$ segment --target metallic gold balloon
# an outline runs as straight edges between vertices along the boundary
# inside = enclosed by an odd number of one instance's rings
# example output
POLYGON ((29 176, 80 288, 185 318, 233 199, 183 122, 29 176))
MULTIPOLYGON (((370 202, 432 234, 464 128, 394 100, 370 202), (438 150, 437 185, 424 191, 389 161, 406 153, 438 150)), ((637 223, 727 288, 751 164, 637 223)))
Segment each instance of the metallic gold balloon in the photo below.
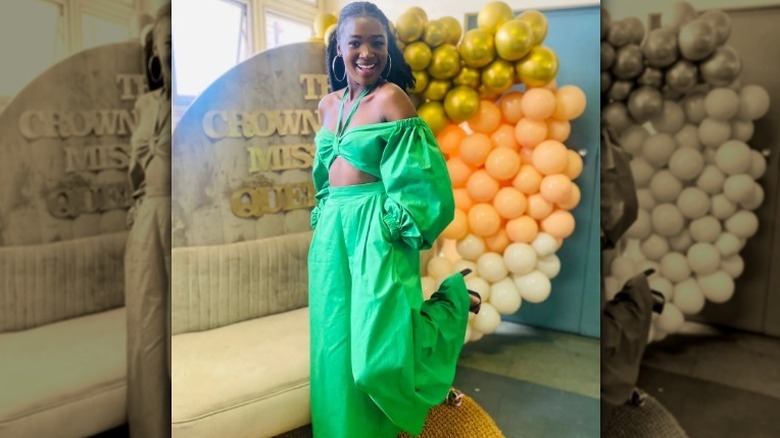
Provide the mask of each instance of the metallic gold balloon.
POLYGON ((454 45, 448 44, 444 44, 433 50, 432 59, 427 71, 433 78, 440 79, 449 79, 455 76, 459 71, 461 64, 460 56, 458 50, 454 45))
POLYGON ((460 41, 462 34, 462 27, 459 21, 453 17, 449 16, 445 16, 437 20, 443 24, 447 32, 447 43, 452 44, 457 46, 460 41))
POLYGON ((415 87, 408 92, 418 94, 422 94, 427 87, 429 83, 429 76, 426 70, 418 71, 413 70, 412 73, 415 79, 415 87))
POLYGON ((418 109, 418 115, 430 128, 434 135, 437 135, 440 131, 446 127, 449 121, 442 103, 437 101, 423 103, 418 109))
POLYGON ((495 51, 494 36, 486 31, 479 29, 468 30, 459 46, 460 55, 466 65, 473 67, 482 67, 492 62, 496 55, 495 51))
POLYGON ((336 23, 332 24, 326 29, 324 33, 323 40, 327 46, 327 44, 328 44, 332 34, 336 31, 337 25, 336 23))
POLYGON ((462 65, 460 70, 457 75, 453 79, 453 84, 460 86, 461 85, 468 86, 474 89, 478 89, 481 83, 481 73, 480 69, 475 68, 464 65, 462 65))
POLYGON ((445 26, 438 20, 426 22, 423 41, 431 47, 434 48, 446 42, 447 42, 447 30, 445 26))
POLYGON ((432 57, 432 52, 430 47, 425 43, 421 41, 417 41, 409 44, 404 48, 404 58, 412 69, 417 71, 426 69, 430 64, 432 57))
POLYGON ((428 100, 435 101, 442 101, 452 86, 451 81, 447 80, 431 79, 428 84, 422 95, 423 98, 428 100))
POLYGON ((486 31, 491 34, 494 34, 502 24, 514 18, 513 11, 509 5, 501 1, 494 1, 488 3, 482 7, 478 14, 477 19, 478 28, 486 31))
POLYGON ((418 14, 411 12, 405 12, 398 20, 396 27, 396 32, 398 39, 404 42, 409 43, 419 40, 423 35, 425 27, 425 21, 418 14))
POLYGON ((497 92, 497 91, 487 87, 482 84, 477 91, 478 91, 481 100, 486 100, 493 101, 497 100, 501 93, 497 92))
POLYGON ((533 32, 534 38, 533 45, 538 45, 542 43, 546 37, 548 30, 548 23, 546 17, 541 12, 534 10, 529 10, 522 13, 516 18, 527 23, 528 23, 533 32))
POLYGON ((515 73, 513 64, 502 59, 497 59, 482 70, 481 78, 483 86, 500 94, 508 90, 514 83, 515 73))
POLYGON ((444 100, 444 105, 445 111, 448 116, 453 122, 460 123, 467 120, 476 115, 479 109, 480 99, 477 91, 467 86, 458 86, 448 92, 444 100))
POLYGON ((428 17, 426 12, 420 7, 412 7, 408 9, 403 13, 413 13, 417 15, 425 21, 428 21, 428 17))
POLYGON ((320 13, 315 16, 313 27, 315 32, 315 36, 319 37, 323 37, 326 33, 327 29, 332 25, 337 24, 337 18, 334 14, 330 13, 320 13))
POLYGON ((522 82, 529 86, 544 86, 556 77, 558 70, 558 61, 556 53, 547 46, 535 46, 527 55, 515 64, 517 75, 522 82))
POLYGON ((530 26, 527 22, 515 19, 508 21, 501 26, 496 33, 495 38, 495 45, 497 53, 500 57, 508 61, 515 61, 520 59, 530 51, 534 44, 534 37, 533 32, 530 26))

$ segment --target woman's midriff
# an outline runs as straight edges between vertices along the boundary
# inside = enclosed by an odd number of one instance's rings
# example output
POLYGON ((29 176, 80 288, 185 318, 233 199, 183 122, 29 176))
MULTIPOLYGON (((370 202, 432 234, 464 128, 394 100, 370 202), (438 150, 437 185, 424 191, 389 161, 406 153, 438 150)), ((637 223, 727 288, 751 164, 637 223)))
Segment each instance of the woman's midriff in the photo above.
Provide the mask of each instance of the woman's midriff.
POLYGON ((158 196, 170 195, 171 187, 171 174, 169 162, 156 154, 151 160, 145 170, 145 178, 147 195, 160 195, 158 196))
POLYGON ((330 168, 329 173, 329 181, 330 185, 336 187, 369 183, 379 181, 376 177, 360 170, 356 168, 340 156, 335 159, 330 168))

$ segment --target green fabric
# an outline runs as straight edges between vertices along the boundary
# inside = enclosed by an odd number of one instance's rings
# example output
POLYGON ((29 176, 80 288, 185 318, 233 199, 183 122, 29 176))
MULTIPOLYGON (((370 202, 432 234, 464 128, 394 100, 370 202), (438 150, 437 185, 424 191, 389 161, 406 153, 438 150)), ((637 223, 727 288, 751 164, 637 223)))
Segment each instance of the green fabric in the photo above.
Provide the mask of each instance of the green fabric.
POLYGON ((311 406, 314 437, 394 437, 402 430, 412 434, 421 433, 428 410, 444 400, 453 382, 457 359, 462 347, 468 319, 469 299, 463 278, 458 274, 447 278, 430 300, 423 302, 420 278, 419 248, 429 247, 453 217, 454 205, 452 191, 444 160, 432 134, 419 118, 355 127, 345 133, 340 141, 333 134, 323 130, 317 135, 317 153, 313 175, 319 203, 312 213, 312 225, 315 229, 309 254, 309 298, 311 325, 311 406), (358 169, 379 168, 380 182, 343 187, 329 187, 327 170, 338 152, 358 169))

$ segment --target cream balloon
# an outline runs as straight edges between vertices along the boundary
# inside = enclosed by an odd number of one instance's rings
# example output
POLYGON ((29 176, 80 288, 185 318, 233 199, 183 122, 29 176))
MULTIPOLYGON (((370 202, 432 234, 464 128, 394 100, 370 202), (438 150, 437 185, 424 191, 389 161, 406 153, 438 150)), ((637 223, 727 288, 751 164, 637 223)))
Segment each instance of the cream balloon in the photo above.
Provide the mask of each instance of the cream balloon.
POLYGON ((507 315, 515 313, 520 309, 522 302, 521 296, 511 277, 507 277, 492 284, 489 303, 501 314, 507 315))
POLYGON ((523 300, 532 303, 540 303, 547 299, 550 295, 552 286, 549 278, 539 271, 535 270, 528 274, 524 275, 513 275, 514 282, 523 300))
POLYGON ((471 276, 465 280, 467 289, 475 292, 479 293, 484 303, 490 299, 490 284, 484 279, 480 277, 476 276, 471 276))
POLYGON ((531 245, 538 255, 540 257, 546 257, 555 253, 559 246, 556 238, 548 233, 543 232, 539 232, 534 239, 531 244, 531 245))
POLYGON ((537 253, 532 246, 526 243, 515 242, 507 246, 503 253, 503 257, 506 268, 512 273, 523 275, 528 273, 535 269, 537 264, 537 253))
POLYGON ((561 268, 561 264, 560 260, 557 255, 553 254, 543 258, 539 258, 536 269, 550 279, 555 278, 560 272, 561 268))
POLYGON ((706 299, 715 303, 725 303, 732 297, 735 291, 735 284, 733 279, 725 272, 721 270, 715 272, 708 275, 697 277, 697 281, 706 299))
POLYGON ((435 257, 431 258, 427 264, 427 275, 431 277, 438 282, 439 281, 448 276, 453 272, 453 265, 447 258, 440 256, 435 257))
POLYGON ((491 334, 496 331, 501 321, 500 313, 489 303, 483 303, 479 312, 473 321, 473 328, 483 334, 491 334))
POLYGON ((699 313, 703 308, 706 302, 705 298, 698 284, 694 278, 689 278, 676 284, 674 290, 673 304, 678 307, 680 311, 687 315, 693 315, 699 313))
POLYGON ((676 333, 682 326, 684 322, 684 315, 677 306, 672 303, 667 303, 665 306, 656 323, 659 329, 668 333, 676 333))
POLYGON ((477 261, 481 255, 485 252, 486 248, 484 240, 480 237, 473 234, 469 234, 464 238, 458 241, 456 245, 457 251, 464 259, 471 261, 477 261))
POLYGON ((504 278, 508 275, 508 272, 502 255, 492 252, 487 252, 478 257, 477 264, 479 276, 491 283, 494 283, 504 278))
POLYGON ((437 282, 432 277, 428 276, 423 276, 421 280, 422 289, 424 300, 427 300, 431 298, 432 294, 436 292, 437 288, 437 282))
POLYGON ((462 272, 466 268, 472 271, 465 277, 467 279, 476 276, 477 268, 477 264, 469 260, 461 259, 454 262, 452 268, 452 273, 462 272))
POLYGON ((678 283, 690 277, 691 271, 686 256, 680 253, 674 252, 670 252, 663 256, 660 261, 662 275, 674 283, 678 283))

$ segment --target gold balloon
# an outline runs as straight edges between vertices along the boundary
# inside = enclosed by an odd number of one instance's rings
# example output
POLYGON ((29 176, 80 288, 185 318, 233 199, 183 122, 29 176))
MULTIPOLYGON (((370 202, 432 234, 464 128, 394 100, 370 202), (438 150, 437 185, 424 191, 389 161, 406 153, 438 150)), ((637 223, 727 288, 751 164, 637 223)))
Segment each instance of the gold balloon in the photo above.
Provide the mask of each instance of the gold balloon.
POLYGON ((432 79, 429 82, 427 87, 424 91, 422 95, 423 98, 428 100, 435 101, 439 101, 443 100, 447 93, 450 89, 452 85, 451 81, 447 80, 432 79))
POLYGON ((430 64, 432 56, 432 52, 430 47, 422 41, 417 41, 406 46, 403 51, 405 60, 413 70, 425 70, 430 64))
POLYGON ((444 106, 446 114, 453 122, 460 123, 467 120, 476 115, 479 109, 480 98, 478 93, 473 89, 467 86, 458 86, 448 92, 444 100, 444 106))
POLYGON ((449 79, 455 76, 458 72, 460 68, 460 56, 458 50, 454 45, 448 44, 444 44, 433 50, 432 59, 428 69, 430 76, 437 79, 449 79))
POLYGON ((534 37, 533 45, 538 45, 542 43, 546 37, 548 30, 548 23, 546 17, 541 12, 534 10, 528 10, 530 11, 525 11, 518 16, 517 19, 526 22, 532 29, 534 37))
POLYGON ((428 21, 428 17, 426 12, 420 7, 412 7, 408 9, 403 13, 413 13, 419 16, 424 21, 428 21))
POLYGON ((396 32, 398 39, 404 42, 409 43, 419 40, 423 35, 425 27, 425 21, 418 14, 411 12, 405 12, 398 20, 396 27, 396 32))
POLYGON ((316 37, 324 37, 327 31, 331 25, 335 25, 337 22, 337 18, 334 14, 330 13, 318 13, 315 18, 313 25, 316 37))
POLYGON ((480 88, 481 80, 481 72, 479 69, 463 65, 457 75, 453 79, 453 84, 460 86, 461 85, 468 86, 474 89, 480 88))
POLYGON ((437 135, 449 122, 443 104, 437 101, 432 101, 423 104, 418 109, 418 115, 430 128, 434 135, 437 135))
POLYGON ((500 94, 508 90, 514 84, 515 74, 514 66, 509 62, 502 59, 497 59, 482 70, 481 80, 483 86, 500 94))
POLYGON ((426 22, 423 41, 430 46, 434 48, 446 42, 447 42, 447 30, 445 26, 438 20, 426 22))
POLYGON ((336 31, 337 25, 336 23, 332 24, 326 29, 324 33, 323 40, 326 45, 328 44, 332 34, 336 31))
POLYGON ((494 101, 502 94, 498 92, 483 85, 481 85, 478 90, 479 95, 481 100, 485 100, 494 101))
POLYGON ((486 31, 489 33, 494 34, 503 23, 514 18, 513 12, 510 6, 504 2, 499 1, 495 1, 485 4, 478 13, 477 20, 478 28, 486 31))
POLYGON ((528 86, 537 87, 543 86, 553 80, 557 74, 558 70, 558 61, 557 56, 553 50, 545 46, 535 46, 527 55, 515 64, 518 78, 528 86))
POLYGON ((459 21, 453 17, 449 16, 445 16, 437 20, 443 24, 447 32, 447 38, 446 42, 450 44, 457 45, 460 41, 462 34, 462 27, 459 21))
POLYGON ((495 53, 494 36, 486 31, 479 29, 473 29, 466 32, 462 42, 459 47, 460 54, 465 64, 471 67, 482 67, 492 62, 495 57, 495 53))
POLYGON ((427 72, 423 70, 424 71, 414 71, 413 69, 412 74, 415 79, 415 87, 408 92, 417 94, 421 94, 427 88, 429 81, 429 76, 427 72))
POLYGON ((534 44, 534 37, 532 29, 528 23, 520 20, 515 19, 505 23, 500 27, 495 36, 495 43, 497 54, 502 58, 508 61, 515 61, 520 59, 530 51, 534 44))

